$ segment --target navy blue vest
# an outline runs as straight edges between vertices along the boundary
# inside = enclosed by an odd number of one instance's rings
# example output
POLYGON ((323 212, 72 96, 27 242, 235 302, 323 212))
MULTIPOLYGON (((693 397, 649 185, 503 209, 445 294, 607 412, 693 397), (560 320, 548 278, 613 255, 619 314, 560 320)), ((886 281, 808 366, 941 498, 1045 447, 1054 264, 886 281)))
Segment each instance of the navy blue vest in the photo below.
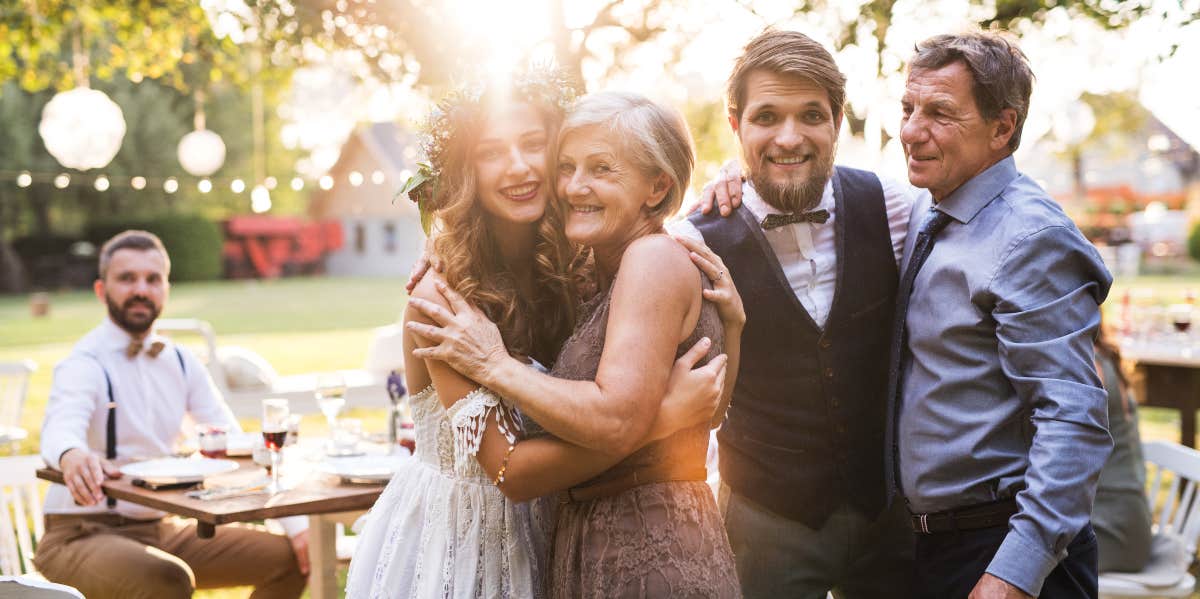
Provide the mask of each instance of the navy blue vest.
POLYGON ((836 208, 837 281, 834 299, 824 330, 818 327, 795 295, 751 211, 740 208, 727 218, 696 213, 690 220, 725 263, 742 298, 747 317, 742 339, 741 368, 727 419, 719 432, 721 477, 735 492, 777 513, 817 530, 840 504, 848 504, 872 519, 884 508, 884 442, 888 356, 898 274, 880 181, 873 173, 838 166, 832 179, 836 208))

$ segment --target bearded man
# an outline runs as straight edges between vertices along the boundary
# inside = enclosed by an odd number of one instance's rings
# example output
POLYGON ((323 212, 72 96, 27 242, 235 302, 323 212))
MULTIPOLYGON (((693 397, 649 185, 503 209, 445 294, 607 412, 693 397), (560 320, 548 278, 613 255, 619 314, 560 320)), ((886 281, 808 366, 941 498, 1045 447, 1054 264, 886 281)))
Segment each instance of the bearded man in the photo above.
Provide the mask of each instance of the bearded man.
POLYGON ((845 79, 826 48, 799 32, 767 31, 751 41, 735 64, 728 86, 729 123, 739 140, 748 182, 741 186, 741 206, 696 214, 673 229, 677 235, 698 236, 723 260, 742 298, 747 318, 742 338, 743 360, 726 422, 719 431, 721 488, 720 502, 745 597, 824 597, 830 589, 838 597, 907 597, 912 576, 911 537, 903 504, 886 504, 883 453, 889 346, 901 257, 913 202, 908 186, 866 172, 833 165, 845 94, 845 79))
POLYGON ((170 455, 186 414, 197 422, 219 423, 239 431, 237 421, 214 387, 204 367, 193 354, 152 331, 168 297, 170 261, 166 249, 156 235, 143 231, 124 231, 103 244, 94 294, 107 306, 108 317, 76 344, 71 354, 56 367, 41 436, 41 454, 46 463, 63 471, 65 485, 51 485, 45 500, 45 534, 33 562, 46 579, 76 587, 90 598, 151 598, 190 597, 195 588, 254 585, 253 597, 300 597, 308 570, 306 518, 280 519, 291 539, 243 524, 221 526, 210 540, 197 537, 195 521, 168 517, 161 511, 105 498, 100 487, 105 477, 120 477, 114 460, 170 455))

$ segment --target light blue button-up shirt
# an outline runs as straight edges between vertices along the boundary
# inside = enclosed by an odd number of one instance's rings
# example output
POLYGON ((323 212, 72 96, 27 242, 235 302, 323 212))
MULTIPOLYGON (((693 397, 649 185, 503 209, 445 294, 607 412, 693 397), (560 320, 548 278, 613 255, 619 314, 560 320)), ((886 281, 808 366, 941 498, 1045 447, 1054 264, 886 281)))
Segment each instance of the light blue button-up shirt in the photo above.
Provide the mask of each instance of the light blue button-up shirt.
MULTIPOLYGON (((1098 475, 1113 445, 1107 430, 1106 396, 1094 366, 1093 341, 1099 322, 1099 305, 1108 293, 1112 279, 1098 253, 1056 203, 1035 182, 1018 172, 1011 155, 977 175, 935 206, 954 218, 938 236, 930 255, 916 277, 907 315, 908 357, 902 383, 898 441, 902 490, 915 513, 931 513, 1015 496, 1020 510, 1009 522, 1009 532, 986 571, 1037 597, 1045 578, 1065 556, 1068 544, 1089 521, 1098 475)), ((918 227, 932 202, 927 192, 914 208, 913 227, 918 227)), ((911 228, 904 261, 906 267, 917 229, 911 228)))

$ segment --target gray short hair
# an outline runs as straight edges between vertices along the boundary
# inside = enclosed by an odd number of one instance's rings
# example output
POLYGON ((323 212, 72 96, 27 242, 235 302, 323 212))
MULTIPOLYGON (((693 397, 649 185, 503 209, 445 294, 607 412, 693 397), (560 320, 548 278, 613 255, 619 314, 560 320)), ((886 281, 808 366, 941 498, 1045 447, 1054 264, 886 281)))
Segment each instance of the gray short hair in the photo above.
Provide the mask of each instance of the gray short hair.
POLYGON ((932 37, 917 44, 909 69, 935 70, 960 60, 971 72, 973 79, 972 93, 982 116, 990 121, 998 118, 1004 109, 1013 109, 1016 113, 1015 129, 1008 145, 1013 152, 1019 147, 1022 130, 1027 116, 1034 77, 1026 56, 1014 42, 999 34, 988 32, 971 32, 960 34, 945 34, 932 37))
POLYGON ((570 133, 580 129, 594 126, 608 132, 620 146, 622 159, 628 160, 647 175, 653 177, 663 172, 673 181, 673 186, 661 202, 651 210, 651 215, 665 217, 677 211, 682 204, 683 196, 689 184, 694 162, 694 155, 692 139, 685 121, 677 111, 660 105, 640 94, 625 92, 599 92, 585 96, 567 116, 559 133, 560 144, 570 133))
POLYGON ((101 280, 105 279, 111 258, 120 249, 131 249, 143 251, 157 250, 163 255, 167 274, 170 270, 170 258, 162 242, 155 234, 141 230, 126 230, 114 236, 103 244, 99 253, 98 273, 101 280))

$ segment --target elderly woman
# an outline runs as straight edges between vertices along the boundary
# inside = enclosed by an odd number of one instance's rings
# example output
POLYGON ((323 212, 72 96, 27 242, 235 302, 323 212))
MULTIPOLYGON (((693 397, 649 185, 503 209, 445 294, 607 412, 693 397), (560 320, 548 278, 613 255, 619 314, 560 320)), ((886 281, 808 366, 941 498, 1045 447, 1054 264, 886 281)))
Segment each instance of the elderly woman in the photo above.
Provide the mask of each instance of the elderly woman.
MULTIPOLYGON (((409 329, 432 343, 414 354, 439 360, 510 401, 548 429, 584 431, 575 442, 591 448, 606 442, 608 451, 624 458, 598 476, 565 492, 558 518, 550 576, 552 597, 739 597, 732 555, 711 493, 704 482, 708 426, 693 426, 638 448, 653 422, 675 359, 702 337, 713 339, 712 355, 725 347, 734 373, 742 319, 727 317, 724 328, 716 306, 703 301, 711 279, 725 276, 702 248, 687 249, 663 233, 663 219, 677 210, 691 175, 693 155, 690 137, 681 117, 636 94, 600 93, 584 98, 564 122, 558 144, 557 191, 566 211, 567 238, 592 250, 600 292, 583 306, 574 333, 563 346, 549 376, 534 371, 508 356, 497 329, 449 289, 443 291, 453 311, 416 299, 413 305, 440 326, 410 322, 409 329)), ((522 449, 518 442, 508 452, 515 457, 522 449)), ((527 475, 509 468, 508 478, 527 475)))

